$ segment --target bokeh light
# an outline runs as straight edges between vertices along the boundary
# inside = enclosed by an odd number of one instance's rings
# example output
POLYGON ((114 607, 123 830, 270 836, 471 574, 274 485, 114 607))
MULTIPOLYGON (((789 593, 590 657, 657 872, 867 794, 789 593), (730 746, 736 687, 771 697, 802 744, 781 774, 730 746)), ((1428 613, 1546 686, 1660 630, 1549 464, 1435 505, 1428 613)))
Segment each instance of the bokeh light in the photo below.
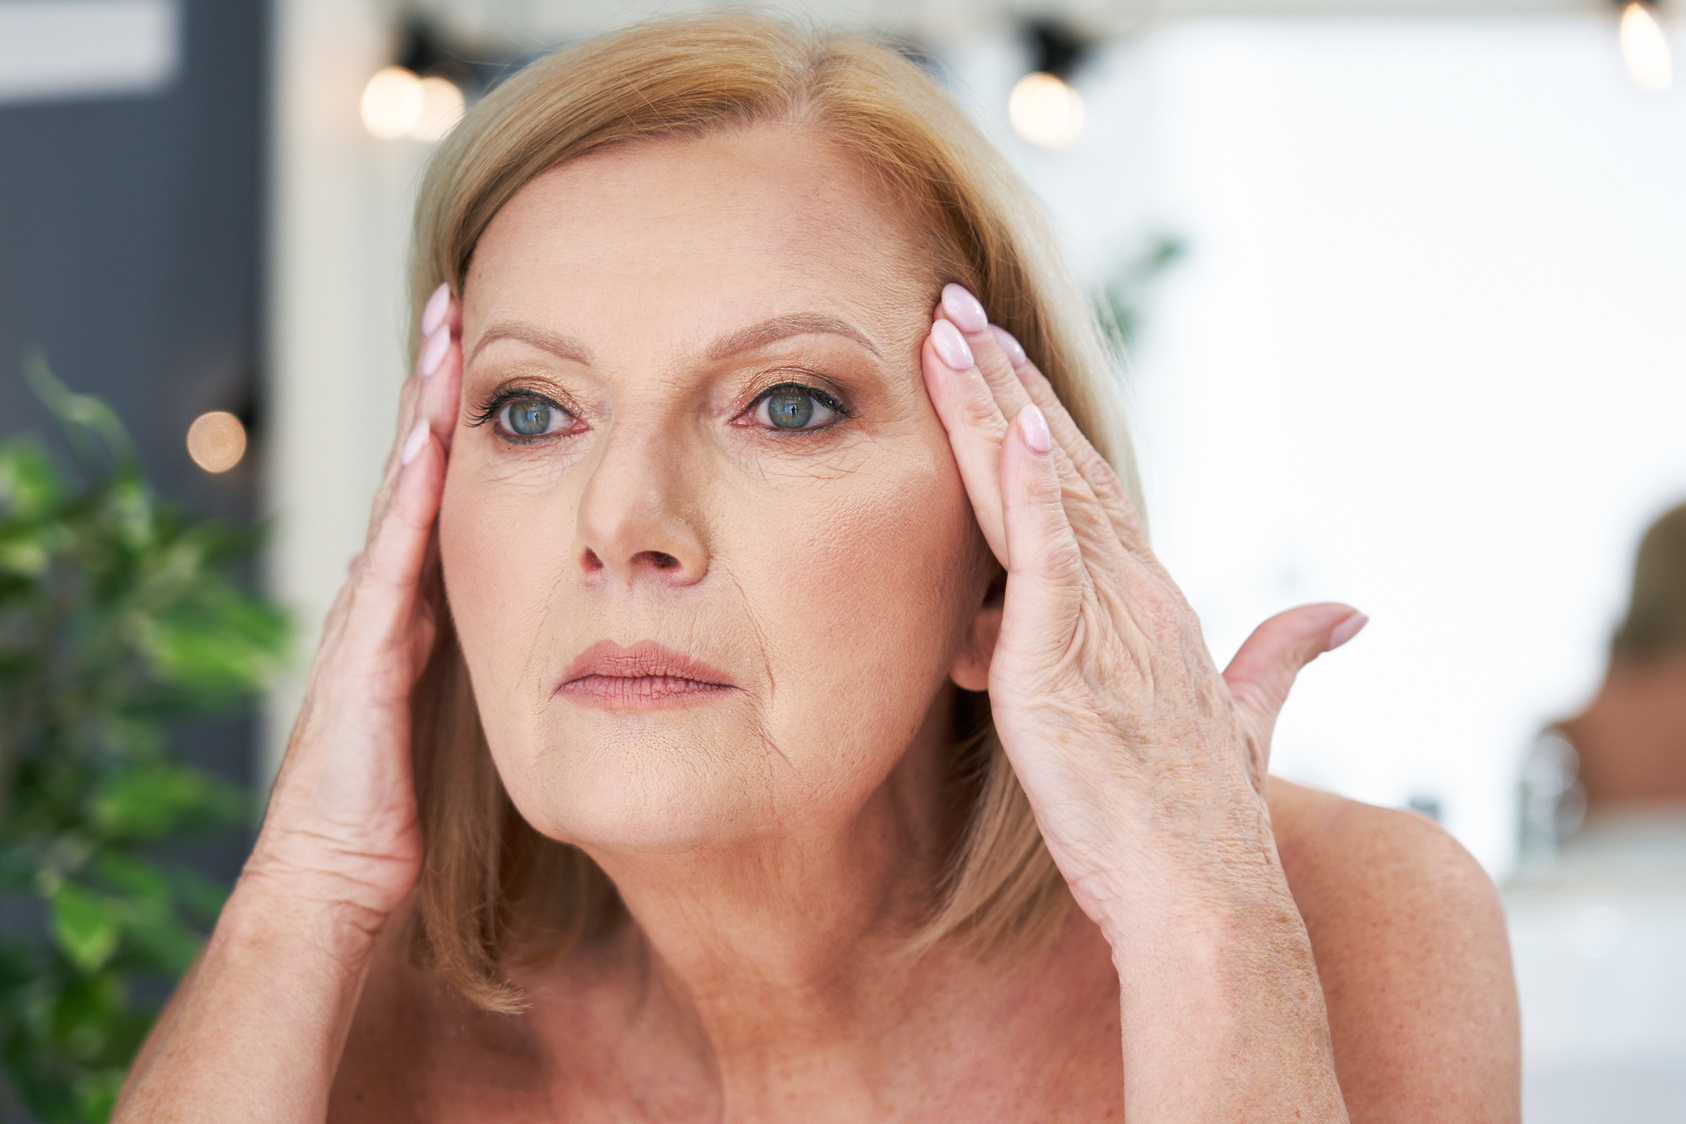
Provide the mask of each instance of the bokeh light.
POLYGON ((1084 120, 1084 108, 1080 96, 1070 85, 1055 75, 1043 72, 1031 72, 1016 83, 1009 97, 1009 118, 1015 130, 1023 139, 1043 147, 1056 148, 1067 146, 1080 136, 1084 120))
POLYGON ((376 72, 366 84, 361 101, 361 114, 364 125, 371 134, 381 139, 395 139, 410 134, 421 120, 427 99, 422 80, 414 73, 402 67, 390 66, 376 72))
POLYGON ((237 465, 243 457, 247 444, 247 435, 244 427, 237 417, 225 411, 212 411, 200 415, 191 424, 187 433, 186 444, 189 455, 200 468, 209 473, 218 474, 225 472, 237 465))

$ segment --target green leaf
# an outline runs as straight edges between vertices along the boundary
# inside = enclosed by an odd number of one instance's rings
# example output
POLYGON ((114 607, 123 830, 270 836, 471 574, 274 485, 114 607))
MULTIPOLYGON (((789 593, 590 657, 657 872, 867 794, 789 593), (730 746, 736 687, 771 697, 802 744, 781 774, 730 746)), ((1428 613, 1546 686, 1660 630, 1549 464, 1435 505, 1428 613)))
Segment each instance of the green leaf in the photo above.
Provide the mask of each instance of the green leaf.
POLYGON ((50 901, 53 935, 58 946, 73 963, 86 973, 96 972, 115 953, 121 934, 121 917, 118 905, 107 898, 90 893, 73 884, 64 884, 50 901))
POLYGON ((59 475, 44 447, 35 439, 25 437, 0 440, 0 508, 5 508, 14 519, 37 520, 57 503, 62 487, 59 475))
POLYGON ((167 902, 148 899, 139 899, 130 903, 124 927, 132 943, 125 944, 125 962, 138 958, 149 969, 177 976, 189 969, 201 945, 201 935, 177 918, 167 902))
POLYGON ((182 901, 192 913, 207 922, 213 922, 220 914, 230 892, 229 886, 187 869, 175 869, 169 873, 182 901))
POLYGON ((57 999, 52 1012, 52 1038, 72 1057, 90 1061, 98 1060, 108 1051, 113 1037, 121 1031, 122 1016, 127 997, 127 989, 119 975, 110 971, 100 971, 69 982, 57 999))
POLYGON ((283 653, 288 630, 286 615, 276 608, 250 598, 231 594, 213 601, 174 612, 154 622, 146 637, 146 650, 158 677, 165 682, 213 694, 236 694, 261 689, 283 653))
POLYGON ((97 397, 74 393, 52 374, 41 351, 37 350, 25 356, 24 375, 32 390, 57 420, 73 453, 84 469, 94 476, 110 471, 132 474, 135 463, 133 447, 126 430, 111 407, 97 397))
POLYGON ((79 1119, 90 1124, 103 1124, 108 1121, 114 1110, 117 1098, 126 1077, 126 1068, 112 1067, 78 1078, 72 1088, 79 1119))
POLYGON ((93 824, 111 837, 146 840, 159 838, 178 830, 200 827, 215 821, 234 822, 244 814, 246 799, 241 791, 195 768, 161 763, 124 772, 108 781, 96 795, 92 803, 93 824))
POLYGON ((166 903, 173 898, 172 888, 165 872, 153 863, 129 855, 108 852, 99 856, 95 862, 95 870, 102 880, 112 888, 142 899, 166 903))

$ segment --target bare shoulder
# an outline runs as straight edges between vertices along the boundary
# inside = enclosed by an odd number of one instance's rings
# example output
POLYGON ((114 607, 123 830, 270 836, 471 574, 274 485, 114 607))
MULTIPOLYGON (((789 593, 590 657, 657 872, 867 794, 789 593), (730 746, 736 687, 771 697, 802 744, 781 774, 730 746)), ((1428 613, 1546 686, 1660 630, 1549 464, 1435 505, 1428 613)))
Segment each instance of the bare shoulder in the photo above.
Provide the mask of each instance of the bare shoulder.
POLYGON ((1520 1118, 1520 1070, 1517 1004, 1503 907, 1494 885, 1474 859, 1436 823, 1413 813, 1379 808, 1272 778, 1267 793, 1279 856, 1311 941, 1328 1009, 1337 1070, 1353 1121, 1514 1121, 1520 1118))
POLYGON ((494 1120, 543 1118, 543 1112, 535 1113, 532 1094, 543 1064, 530 1037, 522 1033, 522 1020, 480 1010, 438 978, 408 962, 405 928, 395 923, 379 942, 344 1046, 330 1100, 328 1123, 417 1124, 437 1120, 494 1120))

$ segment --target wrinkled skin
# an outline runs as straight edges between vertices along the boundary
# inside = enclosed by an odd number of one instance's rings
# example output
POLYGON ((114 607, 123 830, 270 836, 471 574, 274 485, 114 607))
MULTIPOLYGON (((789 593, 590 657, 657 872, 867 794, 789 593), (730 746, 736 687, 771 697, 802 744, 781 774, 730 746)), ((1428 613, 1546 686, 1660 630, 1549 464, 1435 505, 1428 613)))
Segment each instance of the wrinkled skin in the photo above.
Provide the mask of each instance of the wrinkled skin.
POLYGON ((1303 606, 1264 623, 1220 676, 1184 598, 1148 549, 1126 495, 1021 352, 967 293, 931 272, 910 223, 826 139, 778 125, 601 152, 539 176, 498 213, 479 245, 462 294, 437 293, 368 545, 336 607, 259 843, 212 941, 139 1060, 118 1119, 753 1119, 1516 1120, 1516 1015, 1502 921, 1490 884, 1457 847, 1428 823, 1266 780, 1271 727, 1297 671, 1363 624, 1345 605, 1303 606), (402 959, 402 929, 421 858, 408 760, 408 694, 436 627, 417 591, 435 531, 451 604, 494 760, 518 809, 538 830, 585 848, 615 880, 634 923, 566 959, 521 970, 532 1005, 519 1018, 484 1014, 402 959), (928 898, 954 808, 941 783, 952 692, 988 689, 998 729, 1049 848, 1080 906, 1050 943, 1011 963, 945 948, 911 963, 901 954, 928 898), (648 640, 692 662, 679 671, 597 658, 648 640))
POLYGON ((454 439, 440 520, 441 554, 455 620, 494 757, 517 808, 541 831, 584 846, 613 867, 620 853, 753 846, 771 832, 890 831, 921 838, 931 798, 893 770, 926 776, 946 736, 944 683, 959 652, 967 649, 991 571, 944 429, 925 396, 917 360, 938 279, 922 276, 913 242, 844 160, 831 158, 836 189, 803 197, 795 185, 807 167, 723 139, 686 163, 693 191, 675 194, 667 177, 641 174, 638 149, 606 154, 541 175, 505 207, 481 238, 464 292, 464 419, 454 439), (713 701, 654 711, 580 705, 555 690, 572 660, 601 639, 660 642, 718 669, 737 689, 713 701), (756 419, 756 397, 775 386, 806 385, 833 397, 850 417, 810 400, 812 429, 782 431, 756 419), (543 395, 552 407, 554 434, 524 444, 496 421, 472 424, 500 393, 543 395), (836 330, 801 331, 757 344, 741 334, 797 317, 834 320, 836 330), (910 801, 923 805, 912 820, 885 804, 910 801), (796 214, 765 221, 795 195, 796 214))

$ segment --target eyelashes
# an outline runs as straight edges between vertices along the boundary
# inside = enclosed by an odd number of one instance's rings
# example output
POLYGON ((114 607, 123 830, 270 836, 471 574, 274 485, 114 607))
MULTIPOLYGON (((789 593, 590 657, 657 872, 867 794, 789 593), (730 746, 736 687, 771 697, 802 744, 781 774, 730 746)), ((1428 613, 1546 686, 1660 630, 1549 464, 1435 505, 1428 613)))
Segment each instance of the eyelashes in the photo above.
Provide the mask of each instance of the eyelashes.
POLYGON ((549 395, 529 387, 507 386, 498 390, 471 413, 467 424, 474 427, 490 424, 498 437, 509 444, 532 444, 543 443, 579 430, 578 411, 557 401, 549 395))
POLYGON ((854 416, 836 396, 812 386, 786 381, 766 389, 759 393, 739 418, 750 417, 764 429, 784 433, 811 433, 831 428, 843 420, 854 416))
MULTIPOLYGON (((500 388, 472 410, 465 423, 473 428, 490 425, 499 437, 510 444, 536 444, 580 431, 579 410, 557 400, 549 394, 529 386, 512 385, 500 388)), ((733 420, 734 425, 747 425, 782 437, 822 432, 856 416, 837 395, 821 388, 787 379, 760 391, 733 420)))

